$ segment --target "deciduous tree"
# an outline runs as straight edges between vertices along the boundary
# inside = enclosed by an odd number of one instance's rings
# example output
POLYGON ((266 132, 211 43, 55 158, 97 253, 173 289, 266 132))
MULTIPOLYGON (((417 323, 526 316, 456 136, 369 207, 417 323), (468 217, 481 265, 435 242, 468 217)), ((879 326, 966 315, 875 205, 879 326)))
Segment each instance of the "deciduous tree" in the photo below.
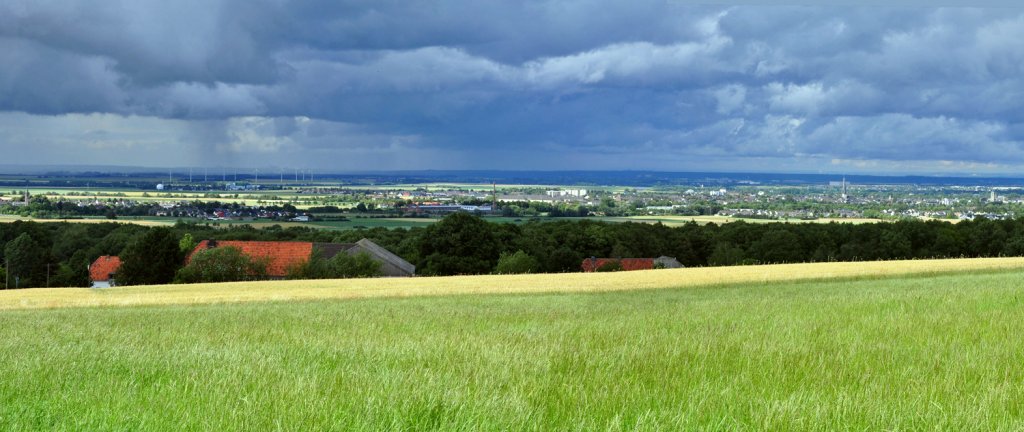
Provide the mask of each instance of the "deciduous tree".
POLYGON ((122 263, 117 275, 117 282, 121 285, 144 285, 169 283, 173 280, 178 269, 181 268, 184 255, 179 248, 179 240, 169 228, 159 227, 149 230, 134 239, 125 247, 120 256, 122 263))
POLYGON ((23 233, 4 246, 4 254, 10 279, 10 287, 17 288, 44 286, 46 282, 47 251, 28 233, 23 233))

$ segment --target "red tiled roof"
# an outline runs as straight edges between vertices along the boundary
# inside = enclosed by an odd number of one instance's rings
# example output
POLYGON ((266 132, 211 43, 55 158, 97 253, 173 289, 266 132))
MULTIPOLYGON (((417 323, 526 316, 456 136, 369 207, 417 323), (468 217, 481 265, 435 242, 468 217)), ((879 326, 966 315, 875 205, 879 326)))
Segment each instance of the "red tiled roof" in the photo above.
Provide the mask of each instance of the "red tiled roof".
POLYGON ((645 270, 654 268, 654 258, 624 258, 620 259, 610 258, 589 258, 584 260, 581 267, 586 272, 593 272, 605 264, 612 262, 619 262, 623 271, 645 270))
MULTIPOLYGON (((267 275, 273 277, 281 277, 286 276, 289 270, 307 261, 312 254, 313 244, 309 242, 245 241, 215 241, 213 247, 234 247, 240 249, 242 253, 252 258, 259 259, 264 258, 268 259, 267 275)), ((190 261, 193 254, 211 247, 209 240, 203 240, 196 247, 186 260, 186 266, 190 261)))
POLYGON ((101 256, 94 261, 89 267, 90 279, 93 281, 107 281, 110 279, 110 275, 116 273, 122 263, 118 256, 101 256))

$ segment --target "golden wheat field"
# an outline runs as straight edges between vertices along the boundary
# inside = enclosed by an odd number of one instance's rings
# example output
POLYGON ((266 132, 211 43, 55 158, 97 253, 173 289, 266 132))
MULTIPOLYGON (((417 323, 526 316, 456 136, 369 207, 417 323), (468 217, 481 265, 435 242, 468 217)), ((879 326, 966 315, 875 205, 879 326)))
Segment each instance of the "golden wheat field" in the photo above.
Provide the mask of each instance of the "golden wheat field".
POLYGON ((158 220, 123 218, 114 220, 103 218, 56 219, 35 218, 11 215, 0 215, 0 223, 9 223, 17 221, 27 222, 50 223, 83 223, 87 224, 110 223, 122 223, 146 226, 168 226, 173 225, 176 221, 172 219, 158 220))
POLYGON ((102 289, 80 288, 29 289, 0 291, 0 309, 43 308, 180 304, 196 304, 329 299, 519 293, 572 293, 695 287, 726 284, 761 283, 842 278, 875 277, 936 273, 947 273, 1024 268, 1024 257, 995 258, 821 263, 669 269, 608 273, 588 273, 392 278, 332 280, 301 280, 106 288, 102 289))

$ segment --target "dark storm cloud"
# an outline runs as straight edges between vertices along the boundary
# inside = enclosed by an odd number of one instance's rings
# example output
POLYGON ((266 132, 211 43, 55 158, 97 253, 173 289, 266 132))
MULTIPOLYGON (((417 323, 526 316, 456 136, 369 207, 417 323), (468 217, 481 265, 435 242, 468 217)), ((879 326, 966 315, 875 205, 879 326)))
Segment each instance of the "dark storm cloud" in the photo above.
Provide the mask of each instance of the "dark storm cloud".
MULTIPOLYGON (((810 169, 821 161, 872 161, 934 163, 935 170, 958 163, 1021 165, 1024 81, 1024 9, 992 0, 978 8, 937 8, 912 1, 871 4, 850 1, 810 7, 799 2, 648 1, 619 4, 593 1, 525 2, 350 2, 314 1, 58 2, 13 0, 0 7, 0 110, 45 115, 107 113, 132 118, 166 119, 166 142, 190 141, 197 160, 229 161, 238 155, 299 164, 336 158, 359 158, 386 170, 397 153, 415 154, 423 164, 490 166, 499 154, 523 168, 552 168, 551 159, 575 161, 573 168, 697 169, 713 161, 725 170, 760 169, 769 158, 790 169, 810 169)), ((90 138, 120 143, 116 129, 90 138)))

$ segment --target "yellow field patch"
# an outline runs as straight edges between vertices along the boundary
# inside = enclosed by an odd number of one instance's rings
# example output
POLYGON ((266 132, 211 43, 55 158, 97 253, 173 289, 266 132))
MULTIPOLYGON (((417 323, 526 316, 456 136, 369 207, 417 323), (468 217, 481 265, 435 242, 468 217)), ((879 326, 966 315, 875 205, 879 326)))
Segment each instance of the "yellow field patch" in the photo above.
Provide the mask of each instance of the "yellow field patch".
POLYGON ((147 226, 168 226, 173 225, 177 221, 169 219, 165 221, 151 220, 121 219, 92 218, 86 219, 42 219, 27 217, 7 215, 0 215, 0 223, 8 223, 16 221, 29 221, 43 223, 61 223, 59 222, 92 224, 99 223, 123 223, 147 226))
MULTIPOLYGON (((890 220, 877 219, 871 218, 820 218, 807 220, 794 218, 788 219, 765 219, 743 218, 713 215, 699 216, 677 216, 673 215, 661 216, 633 216, 622 218, 639 222, 655 223, 659 221, 665 225, 672 226, 678 226, 692 221, 701 224, 706 224, 710 223, 721 224, 739 221, 744 221, 750 223, 823 223, 825 224, 834 222, 839 223, 848 223, 855 224, 889 222, 890 220)), ((936 220, 955 223, 959 220, 923 218, 919 218, 922 220, 936 220)))
POLYGON ((798 264, 672 269, 608 273, 585 273, 522 275, 502 275, 322 280, 244 282, 213 284, 172 285, 108 288, 104 289, 74 288, 31 289, 0 291, 0 309, 189 304, 371 298, 479 294, 570 293, 693 287, 739 283, 760 283, 857 277, 884 277, 915 274, 941 273, 1024 268, 1024 257, 994 258, 798 264))

